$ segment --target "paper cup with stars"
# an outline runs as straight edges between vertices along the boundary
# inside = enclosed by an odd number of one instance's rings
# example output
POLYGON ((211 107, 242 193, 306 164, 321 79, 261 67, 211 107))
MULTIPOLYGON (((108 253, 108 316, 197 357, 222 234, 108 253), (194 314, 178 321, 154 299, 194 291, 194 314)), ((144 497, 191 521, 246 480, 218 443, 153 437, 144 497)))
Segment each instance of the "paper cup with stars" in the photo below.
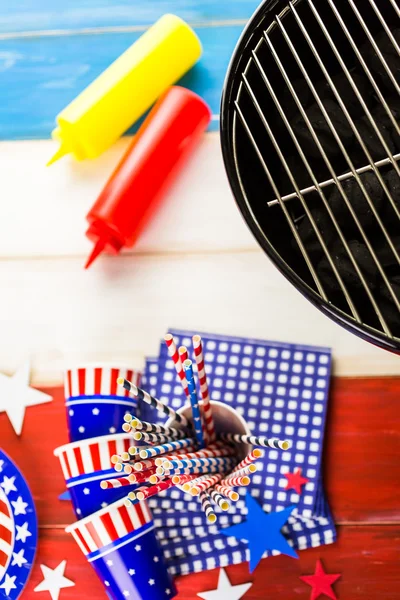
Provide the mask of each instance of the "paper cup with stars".
POLYGON ((77 518, 82 518, 92 513, 126 495, 126 488, 101 489, 99 482, 103 479, 111 479, 122 475, 115 471, 111 462, 111 456, 127 452, 128 448, 134 444, 131 434, 123 433, 82 440, 64 445, 55 449, 54 454, 58 457, 77 518))
POLYGON ((37 544, 37 519, 33 499, 25 479, 16 466, 6 454, 0 450, 0 598, 4 597, 8 600, 14 600, 19 597, 27 582, 34 560, 37 544))
POLYGON ((138 385, 140 384, 140 373, 131 369, 106 365, 86 365, 86 366, 67 368, 64 375, 64 385, 69 438, 71 442, 93 437, 115 433, 121 430, 124 415, 128 412, 136 415, 138 406, 137 399, 121 386, 116 385, 118 377, 123 377, 138 385))
POLYGON ((67 527, 66 531, 72 534, 75 540, 102 582, 110 598, 116 600, 168 600, 177 594, 173 581, 167 570, 162 552, 155 534, 155 528, 152 515, 146 502, 138 502, 127 508, 121 500, 67 527))

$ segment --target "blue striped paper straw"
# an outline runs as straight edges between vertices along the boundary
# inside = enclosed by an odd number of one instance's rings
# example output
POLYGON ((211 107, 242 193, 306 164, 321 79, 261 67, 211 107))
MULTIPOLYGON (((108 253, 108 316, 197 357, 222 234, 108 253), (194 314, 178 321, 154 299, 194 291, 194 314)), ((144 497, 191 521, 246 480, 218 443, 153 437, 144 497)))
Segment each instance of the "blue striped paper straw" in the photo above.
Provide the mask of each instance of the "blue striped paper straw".
POLYGON ((192 408, 193 422, 194 427, 197 441, 200 448, 205 448, 205 442, 203 434, 203 425, 202 420, 196 388, 193 371, 193 364, 191 360, 188 359, 184 361, 183 366, 188 385, 190 400, 192 408))
POLYGON ((231 463, 231 460, 229 463, 222 457, 217 457, 213 458, 187 459, 177 459, 169 460, 167 468, 172 469, 189 468, 193 467, 214 466, 226 466, 231 463))
POLYGON ((194 441, 194 438, 185 438, 185 439, 173 441, 156 446, 147 448, 141 452, 140 456, 144 459, 164 454, 173 452, 193 445, 194 441))

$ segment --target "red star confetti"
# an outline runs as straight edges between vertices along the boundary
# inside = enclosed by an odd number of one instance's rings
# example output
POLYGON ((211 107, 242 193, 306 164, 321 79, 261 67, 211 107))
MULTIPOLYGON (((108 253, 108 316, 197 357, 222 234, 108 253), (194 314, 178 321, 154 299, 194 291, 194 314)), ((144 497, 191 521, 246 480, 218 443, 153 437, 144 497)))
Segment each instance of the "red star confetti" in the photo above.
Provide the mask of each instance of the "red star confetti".
POLYGON ((302 471, 301 468, 296 468, 293 473, 286 473, 285 476, 288 480, 287 486, 284 490, 293 489, 297 492, 300 496, 302 492, 301 486, 305 485, 309 480, 301 476, 302 471))
POLYGON ((341 574, 329 574, 325 573, 320 559, 318 559, 314 575, 305 576, 301 576, 300 579, 312 587, 312 590, 310 600, 315 600, 322 595, 324 595, 333 600, 337 600, 337 597, 331 587, 335 581, 337 581, 341 576, 341 574))

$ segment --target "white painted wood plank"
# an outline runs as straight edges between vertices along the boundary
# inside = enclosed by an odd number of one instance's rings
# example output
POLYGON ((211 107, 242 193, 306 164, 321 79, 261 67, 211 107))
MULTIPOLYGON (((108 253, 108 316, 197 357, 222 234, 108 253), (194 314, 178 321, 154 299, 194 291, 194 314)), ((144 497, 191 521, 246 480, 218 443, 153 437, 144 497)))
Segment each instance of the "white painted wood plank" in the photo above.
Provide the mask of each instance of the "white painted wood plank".
MULTIPOLYGON (((53 141, 0 142, 0 198, 0 258, 56 256, 79 256, 83 258, 90 252, 91 245, 85 236, 87 224, 85 216, 127 147, 131 138, 124 138, 97 160, 78 162, 66 157, 47 169, 45 163, 57 148, 53 141)), ((256 245, 236 206, 226 177, 221 154, 218 134, 206 134, 201 143, 171 189, 155 218, 133 249, 133 253, 175 252, 254 249, 256 245)))
POLYGON ((335 375, 400 374, 398 357, 373 347, 347 332, 322 315, 291 286, 259 250, 238 253, 202 255, 137 256, 104 259, 97 268, 87 272, 83 271, 80 258, 0 261, 0 276, 2 291, 0 303, 1 317, 0 371, 14 371, 27 355, 32 355, 35 382, 61 382, 61 369, 64 362, 112 360, 139 366, 145 355, 156 354, 160 338, 169 326, 201 331, 328 346, 334 347, 335 375))

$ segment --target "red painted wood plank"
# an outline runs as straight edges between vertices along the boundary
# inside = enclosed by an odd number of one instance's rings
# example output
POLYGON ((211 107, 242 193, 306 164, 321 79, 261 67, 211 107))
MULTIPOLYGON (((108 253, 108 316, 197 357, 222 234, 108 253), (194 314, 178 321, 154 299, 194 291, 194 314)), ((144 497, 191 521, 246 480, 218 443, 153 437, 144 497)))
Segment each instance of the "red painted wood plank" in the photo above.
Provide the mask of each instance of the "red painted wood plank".
POLYGON ((400 522, 400 492, 398 483, 400 479, 400 378, 363 378, 358 379, 334 378, 331 393, 325 440, 325 466, 327 494, 337 521, 400 522))
MULTIPOLYGON (((325 443, 325 467, 327 491, 337 522, 400 522, 400 497, 397 483, 400 479, 400 378, 377 378, 351 379, 333 379, 325 443)), ((65 487, 58 461, 53 455, 53 448, 67 442, 66 422, 62 388, 46 388, 46 391, 54 396, 54 402, 27 409, 23 431, 20 439, 16 436, 5 414, 0 414, 1 447, 16 461, 27 477, 35 499, 41 525, 66 525, 74 519, 69 503, 59 501, 58 497, 65 487)))
MULTIPOLYGON (((342 578, 333 586, 340 600, 376 600, 381 597, 387 600, 400 600, 400 571, 398 567, 398 558, 400 554, 400 525, 388 526, 339 526, 339 538, 337 544, 300 552, 300 559, 296 560, 283 556, 273 557, 263 560, 251 576, 248 571, 248 564, 234 565, 227 568, 228 577, 233 585, 254 581, 253 585, 243 598, 247 600, 264 600, 268 598, 279 598, 279 600, 309 600, 311 588, 299 580, 300 574, 313 574, 317 558, 322 557, 326 572, 335 573, 342 573, 342 578)), ((39 566, 41 562, 54 569, 63 559, 67 559, 66 576, 75 582, 77 586, 61 590, 60 600, 73 600, 87 596, 92 600, 104 600, 105 594, 104 589, 72 538, 61 530, 51 529, 42 529, 37 560, 23 598, 37 600, 50 597, 33 593, 34 587, 43 579, 39 566)), ((178 578, 177 582, 179 593, 176 600, 198 600, 197 592, 216 589, 219 569, 178 578)))

